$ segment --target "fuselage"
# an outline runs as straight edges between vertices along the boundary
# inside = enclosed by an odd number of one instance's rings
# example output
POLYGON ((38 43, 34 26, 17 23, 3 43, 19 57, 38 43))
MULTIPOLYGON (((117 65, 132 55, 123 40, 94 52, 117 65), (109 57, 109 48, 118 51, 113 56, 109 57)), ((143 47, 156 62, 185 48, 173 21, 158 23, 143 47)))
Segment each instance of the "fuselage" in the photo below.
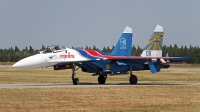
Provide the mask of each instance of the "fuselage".
POLYGON ((84 72, 99 74, 110 74, 125 73, 129 71, 130 71, 130 66, 132 71, 143 70, 147 70, 150 68, 144 63, 148 62, 145 57, 119 56, 108 55, 108 54, 104 55, 98 52, 93 50, 74 49, 66 48, 67 47, 60 48, 55 48, 55 46, 50 46, 45 49, 45 50, 40 52, 40 53, 23 59, 14 64, 12 67, 16 68, 29 69, 39 68, 50 67, 54 67, 54 70, 71 69, 73 65, 77 65, 84 72), (145 59, 141 59, 141 58, 145 58, 145 59))
POLYGON ((32 56, 30 56, 19 61, 12 66, 12 67, 25 69, 36 68, 46 67, 53 66, 60 63, 65 62, 67 65, 67 63, 76 62, 80 62, 89 60, 89 59, 83 56, 78 52, 76 51, 78 50, 70 49, 64 49, 66 50, 56 52, 44 53, 37 54, 32 56))

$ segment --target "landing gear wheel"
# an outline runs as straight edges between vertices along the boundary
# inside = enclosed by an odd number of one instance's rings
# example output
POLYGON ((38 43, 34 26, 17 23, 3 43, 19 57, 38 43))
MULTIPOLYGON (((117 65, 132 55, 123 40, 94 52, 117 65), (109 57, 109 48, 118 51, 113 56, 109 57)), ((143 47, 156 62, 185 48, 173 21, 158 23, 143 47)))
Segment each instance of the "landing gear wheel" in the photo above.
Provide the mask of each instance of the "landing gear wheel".
POLYGON ((76 85, 80 84, 79 83, 79 79, 78 78, 74 78, 73 80, 73 84, 76 85))
POLYGON ((79 79, 77 78, 75 78, 75 73, 76 75, 75 71, 79 69, 77 68, 76 70, 76 65, 75 64, 71 65, 73 66, 72 69, 72 81, 74 85, 78 85, 79 83, 79 79))
POLYGON ((138 79, 137 78, 135 75, 131 74, 129 80, 130 84, 137 84, 138 79))
POLYGON ((98 80, 99 84, 105 84, 107 76, 101 75, 99 75, 98 80))

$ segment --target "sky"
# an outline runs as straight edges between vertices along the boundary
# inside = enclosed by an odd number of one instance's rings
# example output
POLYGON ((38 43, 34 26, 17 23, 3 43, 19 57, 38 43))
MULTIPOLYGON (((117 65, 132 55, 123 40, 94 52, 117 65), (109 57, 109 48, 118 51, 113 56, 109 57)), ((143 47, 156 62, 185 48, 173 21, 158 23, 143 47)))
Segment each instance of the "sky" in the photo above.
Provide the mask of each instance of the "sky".
POLYGON ((0 49, 2 49, 17 46, 21 49, 23 49, 27 46, 31 46, 36 49, 40 49, 42 45, 46 46, 51 45, 63 45, 71 48, 72 46, 77 47, 93 46, 94 45, 98 48, 102 49, 104 47, 111 46, 116 44, 124 29, 127 26, 131 27, 133 31, 133 45, 142 47, 143 48, 146 44, 154 30, 157 24, 163 26, 165 34, 163 38, 163 43, 168 46, 176 44, 180 47, 185 45, 200 46, 200 0, 0 0, 0 49))

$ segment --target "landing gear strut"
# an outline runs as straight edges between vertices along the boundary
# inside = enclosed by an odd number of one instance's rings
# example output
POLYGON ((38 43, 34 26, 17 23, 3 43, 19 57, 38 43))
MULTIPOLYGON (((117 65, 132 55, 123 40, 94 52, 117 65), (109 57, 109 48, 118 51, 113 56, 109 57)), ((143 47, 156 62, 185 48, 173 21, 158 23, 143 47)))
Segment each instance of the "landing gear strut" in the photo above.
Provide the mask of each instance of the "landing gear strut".
POLYGON ((107 75, 99 75, 98 80, 99 84, 105 84, 107 77, 107 75))
POLYGON ((73 65, 72 72, 72 81, 74 85, 78 85, 79 83, 79 79, 77 78, 75 78, 75 73, 76 75, 75 71, 78 69, 76 69, 76 65, 73 65))
POLYGON ((132 74, 132 66, 130 66, 130 76, 129 80, 130 84, 137 84, 138 79, 137 78, 136 76, 132 74))

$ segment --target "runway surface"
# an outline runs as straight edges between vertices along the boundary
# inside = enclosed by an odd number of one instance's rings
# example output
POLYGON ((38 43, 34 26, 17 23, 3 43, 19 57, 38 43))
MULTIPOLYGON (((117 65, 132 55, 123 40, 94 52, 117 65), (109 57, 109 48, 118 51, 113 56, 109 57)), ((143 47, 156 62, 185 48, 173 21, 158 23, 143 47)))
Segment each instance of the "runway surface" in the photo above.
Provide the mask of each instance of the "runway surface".
POLYGON ((12 66, 10 65, 0 65, 0 68, 10 68, 12 66))
MULTIPOLYGON (((145 82, 139 81, 137 85, 131 85, 128 83, 107 83, 103 85, 99 85, 98 83, 81 83, 78 85, 74 85, 71 83, 64 83, 60 84, 62 83, 57 84, 49 83, 31 84, 0 84, 0 89, 3 88, 48 88, 65 87, 65 88, 72 87, 105 87, 122 86, 172 86, 189 85, 195 85, 200 86, 200 82, 145 82)), ((168 70, 183 71, 200 71, 200 69, 198 68, 192 68, 182 67, 178 68, 174 67, 176 68, 162 69, 162 71, 168 70)), ((7 68, 11 66, 5 65, 0 65, 0 68, 7 68)))
POLYGON ((136 86, 134 87, 141 86, 174 86, 189 85, 193 85, 193 86, 195 85, 200 86, 200 82, 140 82, 136 85, 131 85, 128 83, 110 83, 102 85, 100 85, 96 83, 81 83, 78 85, 74 85, 70 83, 62 84, 52 84, 48 83, 47 85, 47 83, 41 84, 0 84, 0 88, 52 88, 61 87, 65 88, 72 87, 106 87, 123 86, 136 86))

